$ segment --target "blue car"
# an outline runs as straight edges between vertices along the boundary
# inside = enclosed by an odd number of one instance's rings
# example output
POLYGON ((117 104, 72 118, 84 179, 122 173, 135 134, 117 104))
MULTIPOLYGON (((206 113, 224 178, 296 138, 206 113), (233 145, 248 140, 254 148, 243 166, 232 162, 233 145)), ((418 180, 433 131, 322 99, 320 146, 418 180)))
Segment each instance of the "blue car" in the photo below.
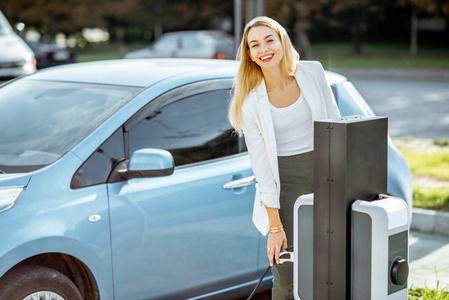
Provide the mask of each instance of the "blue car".
MULTIPOLYGON (((46 69, 4 84, 0 90, 0 299, 103 299, 131 300, 136 299, 230 299, 248 295, 267 266, 266 238, 259 234, 251 220, 255 189, 253 176, 244 140, 234 133, 227 119, 227 112, 233 80, 238 66, 236 61, 172 59, 151 59, 147 60, 123 60, 76 64, 46 69)), ((405 200, 412 207, 411 173, 407 162, 390 140, 388 158, 388 192, 405 200)), ((340 75, 328 72, 327 78, 334 92, 343 115, 371 115, 372 111, 350 82, 340 75)), ((270 288, 270 277, 266 277, 262 289, 270 288)))

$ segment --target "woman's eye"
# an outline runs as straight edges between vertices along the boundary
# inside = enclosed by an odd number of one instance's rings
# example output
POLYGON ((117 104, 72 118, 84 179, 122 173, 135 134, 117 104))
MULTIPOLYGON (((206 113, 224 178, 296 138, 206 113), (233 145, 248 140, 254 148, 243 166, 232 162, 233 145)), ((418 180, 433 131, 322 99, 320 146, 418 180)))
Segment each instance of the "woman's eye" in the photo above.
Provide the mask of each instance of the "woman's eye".
POLYGON ((259 44, 254 44, 250 47, 252 48, 256 48, 258 45, 259 44))
POLYGON ((270 43, 274 41, 274 40, 271 39, 266 42, 270 43))

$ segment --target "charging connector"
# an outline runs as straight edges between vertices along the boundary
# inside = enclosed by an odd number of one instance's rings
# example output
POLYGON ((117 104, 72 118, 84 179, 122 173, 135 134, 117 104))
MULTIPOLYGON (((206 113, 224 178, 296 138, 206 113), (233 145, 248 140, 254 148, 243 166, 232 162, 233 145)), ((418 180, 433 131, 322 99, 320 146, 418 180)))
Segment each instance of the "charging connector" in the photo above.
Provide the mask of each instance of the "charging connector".
MULTIPOLYGON (((294 262, 294 256, 293 247, 290 247, 286 249, 286 251, 280 253, 279 258, 279 264, 282 264, 286 262, 294 262)), ((248 300, 252 299, 252 298, 256 292, 265 276, 271 268, 271 266, 267 266, 269 267, 265 270, 256 286, 250 295, 247 299, 248 300)), ((273 258, 273 262, 275 266, 277 264, 275 258, 273 258)))

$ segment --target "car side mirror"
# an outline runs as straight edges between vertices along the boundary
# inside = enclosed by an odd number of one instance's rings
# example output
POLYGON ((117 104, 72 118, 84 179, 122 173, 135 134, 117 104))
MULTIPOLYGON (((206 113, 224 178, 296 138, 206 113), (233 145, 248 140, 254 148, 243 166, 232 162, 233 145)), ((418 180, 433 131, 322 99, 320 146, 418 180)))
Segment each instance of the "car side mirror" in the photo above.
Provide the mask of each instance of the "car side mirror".
POLYGON ((170 152, 165 150, 157 149, 148 148, 142 149, 133 152, 129 161, 128 169, 123 169, 118 171, 119 175, 124 179, 141 178, 154 177, 167 176, 173 174, 174 170, 174 160, 170 152))

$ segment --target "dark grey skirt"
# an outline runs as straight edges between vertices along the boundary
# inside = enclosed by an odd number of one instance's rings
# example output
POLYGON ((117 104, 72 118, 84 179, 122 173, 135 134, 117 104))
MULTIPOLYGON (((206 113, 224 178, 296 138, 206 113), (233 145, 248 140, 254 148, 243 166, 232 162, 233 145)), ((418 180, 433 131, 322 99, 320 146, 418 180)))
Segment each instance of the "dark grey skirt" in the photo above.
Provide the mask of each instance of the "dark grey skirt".
POLYGON ((281 188, 280 191, 280 208, 279 213, 287 238, 288 247, 293 246, 293 211, 295 202, 299 196, 313 192, 314 175, 313 151, 291 156, 278 156, 278 162, 281 188))

